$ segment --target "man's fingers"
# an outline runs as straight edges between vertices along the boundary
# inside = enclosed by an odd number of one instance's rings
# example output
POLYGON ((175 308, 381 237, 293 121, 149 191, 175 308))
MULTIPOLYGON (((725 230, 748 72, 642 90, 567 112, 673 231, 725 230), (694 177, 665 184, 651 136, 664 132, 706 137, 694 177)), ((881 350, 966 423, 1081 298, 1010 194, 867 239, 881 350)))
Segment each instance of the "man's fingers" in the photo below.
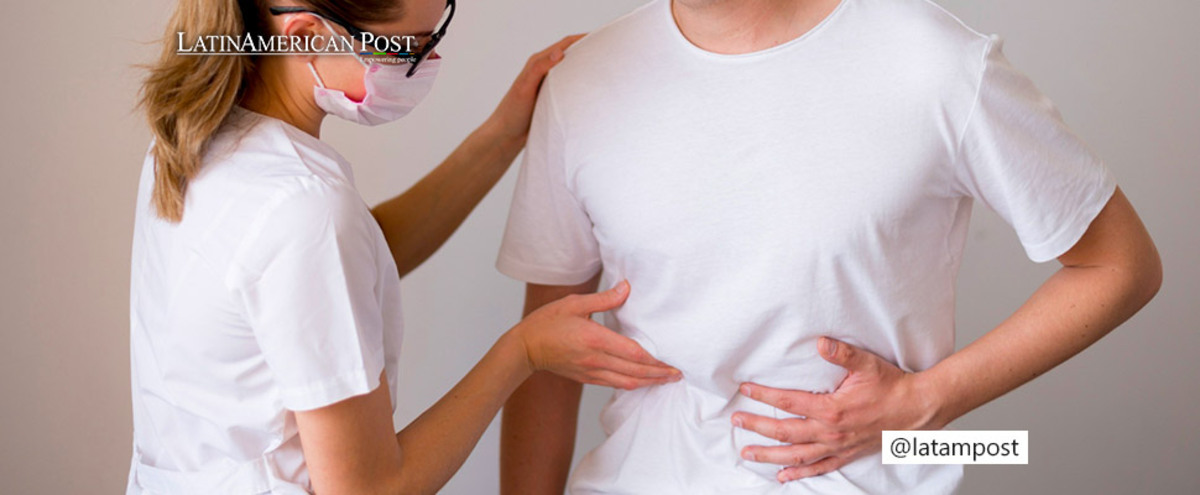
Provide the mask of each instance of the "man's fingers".
POLYGON ((756 462, 775 464, 786 466, 802 466, 817 463, 831 454, 831 448, 822 444, 806 444, 779 446, 749 446, 742 449, 741 455, 744 459, 756 462))
POLYGON ((740 393, 754 400, 768 404, 790 413, 820 420, 824 419, 824 415, 829 409, 829 394, 817 394, 805 391, 778 389, 752 383, 744 383, 740 388, 740 393))
POLYGON ((593 313, 608 311, 616 308, 623 304, 629 295, 630 287, 627 281, 622 281, 609 290, 591 294, 583 295, 573 298, 570 310, 577 314, 584 316, 588 316, 593 313))
POLYGON ((844 458, 836 456, 830 456, 810 464, 784 468, 777 473, 777 480, 782 483, 792 481, 803 478, 825 474, 838 469, 849 461, 844 458))
POLYGON ((817 435, 813 423, 803 419, 795 418, 778 419, 742 412, 738 412, 733 415, 732 420, 734 426, 761 434, 766 437, 775 439, 788 444, 803 444, 817 441, 817 435))

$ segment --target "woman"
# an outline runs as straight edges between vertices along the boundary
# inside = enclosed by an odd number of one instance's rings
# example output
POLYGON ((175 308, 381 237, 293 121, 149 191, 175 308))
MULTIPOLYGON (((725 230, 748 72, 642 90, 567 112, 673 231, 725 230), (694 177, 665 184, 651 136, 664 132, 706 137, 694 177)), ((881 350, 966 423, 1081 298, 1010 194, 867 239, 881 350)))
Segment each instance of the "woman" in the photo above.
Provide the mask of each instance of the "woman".
POLYGON ((601 293, 564 299, 536 312, 508 331, 448 394, 397 434, 392 426, 395 374, 401 336, 398 279, 421 263, 444 242, 504 172, 523 146, 539 81, 577 37, 569 37, 533 56, 493 114, 447 160, 410 190, 369 210, 354 189, 350 165, 318 136, 326 113, 371 126, 403 117, 426 93, 441 60, 433 49, 453 14, 453 3, 442 0, 245 0, 182 0, 168 30, 168 43, 143 86, 142 102, 155 136, 142 171, 132 262, 131 333, 135 438, 128 493, 432 493, 459 468, 508 395, 535 370, 546 370, 583 382, 627 388, 677 381, 680 372, 652 358, 634 342, 589 321, 590 314, 619 306, 630 291, 627 282, 601 293), (364 31, 382 37, 418 35, 414 60, 306 54, 275 57, 177 55, 175 36, 264 34, 313 39, 336 36, 360 39, 364 31), (435 32, 448 7, 451 13, 435 32))

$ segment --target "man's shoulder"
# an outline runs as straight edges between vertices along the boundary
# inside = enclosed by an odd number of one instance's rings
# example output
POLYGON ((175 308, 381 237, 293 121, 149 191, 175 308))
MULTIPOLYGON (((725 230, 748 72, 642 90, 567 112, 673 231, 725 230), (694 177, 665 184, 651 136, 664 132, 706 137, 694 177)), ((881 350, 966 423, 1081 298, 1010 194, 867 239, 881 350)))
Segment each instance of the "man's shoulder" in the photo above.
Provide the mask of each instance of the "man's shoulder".
POLYGON ((988 36, 971 27, 957 16, 932 0, 842 0, 846 1, 856 1, 863 4, 868 22, 875 26, 878 32, 894 42, 895 46, 913 49, 921 49, 960 56, 963 49, 976 51, 988 42, 988 36))
POLYGON ((984 57, 994 38, 971 27, 958 17, 931 0, 842 0, 856 3, 859 7, 854 30, 843 34, 859 40, 864 59, 871 61, 873 67, 890 75, 887 83, 892 85, 899 91, 914 95, 924 95, 944 101, 948 98, 968 99, 972 97, 985 63, 984 57))

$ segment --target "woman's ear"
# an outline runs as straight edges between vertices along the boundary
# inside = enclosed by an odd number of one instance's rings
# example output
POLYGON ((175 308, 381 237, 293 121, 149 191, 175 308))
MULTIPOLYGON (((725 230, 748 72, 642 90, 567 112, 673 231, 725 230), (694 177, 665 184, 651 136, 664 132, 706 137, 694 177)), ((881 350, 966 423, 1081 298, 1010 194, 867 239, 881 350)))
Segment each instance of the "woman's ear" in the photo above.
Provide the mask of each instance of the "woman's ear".
MULTIPOLYGON (((308 42, 313 46, 320 47, 325 46, 329 37, 338 35, 330 31, 316 15, 301 13, 285 15, 276 22, 277 32, 284 36, 289 50, 291 49, 291 41, 294 37, 302 39, 315 38, 308 42)), ((315 61, 316 54, 296 55, 304 63, 315 61)), ((301 44, 301 49, 308 45, 301 44)))
POLYGON ((278 32, 286 36, 298 36, 302 37, 313 36, 329 36, 328 30, 316 15, 307 13, 299 12, 301 13, 290 13, 276 18, 277 22, 278 32))

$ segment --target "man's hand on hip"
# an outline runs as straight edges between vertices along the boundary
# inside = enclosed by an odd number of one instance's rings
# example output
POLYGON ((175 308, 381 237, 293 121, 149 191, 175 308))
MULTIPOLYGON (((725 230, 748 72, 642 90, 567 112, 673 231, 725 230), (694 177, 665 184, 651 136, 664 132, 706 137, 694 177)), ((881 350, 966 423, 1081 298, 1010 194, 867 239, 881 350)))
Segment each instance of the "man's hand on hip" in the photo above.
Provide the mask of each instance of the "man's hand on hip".
POLYGON ((776 478, 783 483, 836 470, 854 460, 880 451, 882 430, 913 430, 940 429, 945 425, 935 424, 938 397, 917 373, 909 373, 869 351, 823 336, 818 350, 824 359, 847 369, 849 373, 834 392, 821 394, 797 390, 778 389, 752 383, 742 384, 740 391, 743 395, 804 418, 775 419, 739 411, 732 416, 733 425, 790 444, 781 446, 747 446, 740 453, 747 460, 783 465, 776 478))

